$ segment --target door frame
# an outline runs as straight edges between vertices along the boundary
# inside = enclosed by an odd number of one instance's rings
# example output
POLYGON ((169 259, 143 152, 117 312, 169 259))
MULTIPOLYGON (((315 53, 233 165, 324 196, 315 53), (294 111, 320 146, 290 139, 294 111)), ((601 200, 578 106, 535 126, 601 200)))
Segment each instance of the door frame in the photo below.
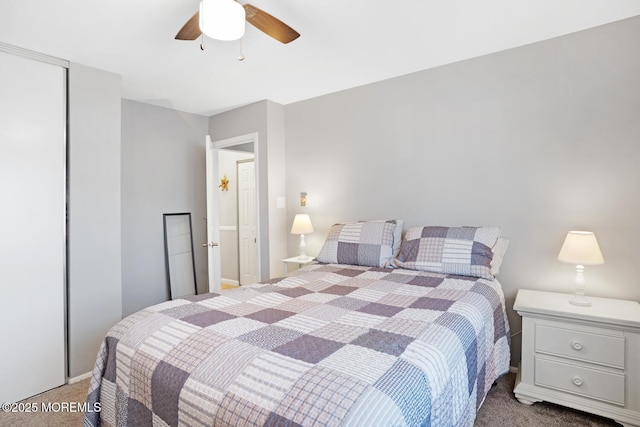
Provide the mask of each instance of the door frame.
MULTIPOLYGON (((262 189, 260 177, 260 161, 259 136, 258 132, 213 141, 209 135, 206 136, 207 174, 207 242, 219 242, 220 233, 219 202, 219 195, 212 179, 218 180, 219 172, 219 150, 224 149, 230 149, 235 146, 253 143, 253 151, 255 164, 256 196, 255 204, 256 212, 256 266, 257 282, 262 280, 261 267, 262 263, 261 242, 261 224, 262 220, 261 197, 262 189)), ((221 275, 220 248, 208 246, 208 266, 209 292, 221 292, 221 275)))

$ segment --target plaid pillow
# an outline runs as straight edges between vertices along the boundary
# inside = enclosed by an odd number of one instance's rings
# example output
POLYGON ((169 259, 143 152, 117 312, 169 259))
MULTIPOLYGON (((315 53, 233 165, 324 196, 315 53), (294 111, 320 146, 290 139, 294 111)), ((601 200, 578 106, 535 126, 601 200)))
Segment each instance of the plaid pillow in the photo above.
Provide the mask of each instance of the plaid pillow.
POLYGON ((393 258, 393 237, 396 226, 396 220, 388 221, 367 221, 333 225, 330 229, 326 240, 317 258, 320 263, 344 264, 377 267, 383 267, 388 266, 393 258))
POLYGON ((409 229, 406 234, 399 254, 393 262, 395 266, 408 269, 483 278, 493 280, 494 276, 491 271, 492 249, 501 233, 501 229, 494 227, 415 227, 409 229))

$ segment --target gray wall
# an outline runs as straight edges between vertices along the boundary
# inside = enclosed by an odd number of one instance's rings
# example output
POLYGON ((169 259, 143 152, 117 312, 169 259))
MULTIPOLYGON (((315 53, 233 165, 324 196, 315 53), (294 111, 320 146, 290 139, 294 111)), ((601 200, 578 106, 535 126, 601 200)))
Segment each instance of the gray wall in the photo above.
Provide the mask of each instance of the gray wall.
POLYGON ((209 118, 209 133, 213 141, 236 137, 253 133, 258 133, 257 156, 256 166, 258 171, 260 220, 259 224, 260 230, 259 244, 261 253, 261 260, 259 277, 265 279, 282 274, 283 270, 282 261, 286 256, 286 243, 283 238, 287 217, 285 208, 277 208, 277 197, 285 197, 285 171, 284 106, 266 100, 216 115, 209 118))
POLYGON ((198 293, 208 292, 206 249, 201 248, 201 243, 206 242, 205 161, 205 139, 208 124, 206 117, 122 99, 122 154, 121 159, 122 185, 122 304, 124 316, 151 305, 169 299, 165 265, 163 225, 163 213, 190 212, 192 219, 194 250, 198 293))
MULTIPOLYGON (((640 166, 640 17, 586 31, 285 106, 288 214, 290 224, 295 213, 304 209, 310 215, 316 231, 307 238, 308 254, 318 253, 329 226, 336 221, 379 218, 402 218, 408 226, 429 225, 496 225, 511 242, 500 276, 510 308, 519 288, 572 292, 575 268, 555 260, 567 230, 584 229, 595 231, 607 264, 586 268, 587 292, 592 295, 640 300, 640 288, 635 281, 640 272, 640 166), (307 209, 298 207, 299 191, 309 192, 307 209)), ((520 319, 509 309, 512 332, 520 331, 520 319)), ((513 365, 519 360, 519 336, 514 338, 513 365)), ((289 236, 289 253, 294 253, 299 240, 289 236)))
POLYGON ((267 104, 267 129, 268 141, 267 148, 269 160, 268 180, 269 198, 268 206, 270 226, 269 235, 274 237, 270 241, 269 249, 270 257, 270 277, 276 277, 284 274, 283 259, 288 257, 288 250, 286 236, 290 229, 291 224, 287 220, 287 209, 277 207, 277 198, 286 198, 286 166, 285 119, 284 106, 270 101, 267 104))
POLYGON ((121 148, 120 129, 121 112, 120 95, 120 76, 100 70, 72 63, 69 70, 69 159, 68 168, 69 184, 68 307, 68 336, 69 376, 73 378, 91 371, 102 340, 108 329, 120 320, 122 314, 120 215, 120 152, 121 148))

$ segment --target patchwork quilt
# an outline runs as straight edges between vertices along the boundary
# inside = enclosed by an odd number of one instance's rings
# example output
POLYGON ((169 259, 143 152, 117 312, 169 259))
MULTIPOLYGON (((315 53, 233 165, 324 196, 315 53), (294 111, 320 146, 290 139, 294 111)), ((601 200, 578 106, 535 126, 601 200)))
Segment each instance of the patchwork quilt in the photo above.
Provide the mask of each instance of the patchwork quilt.
POLYGON ((472 426, 478 409, 495 379, 509 370, 509 332, 501 286, 498 281, 409 270, 341 265, 314 264, 268 283, 170 301, 144 309, 122 320, 107 333, 97 357, 88 395, 88 404, 100 403, 101 411, 86 413, 83 426, 263 426, 472 426))

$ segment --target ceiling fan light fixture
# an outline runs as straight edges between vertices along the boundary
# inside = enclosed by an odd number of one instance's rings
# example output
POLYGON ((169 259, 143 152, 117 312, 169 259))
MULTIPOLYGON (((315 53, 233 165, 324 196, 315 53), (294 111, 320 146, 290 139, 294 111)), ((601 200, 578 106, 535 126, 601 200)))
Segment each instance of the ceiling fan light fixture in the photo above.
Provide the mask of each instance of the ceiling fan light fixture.
POLYGON ((206 35, 214 39, 226 41, 235 40, 240 38, 244 35, 246 14, 243 6, 234 0, 203 0, 200 4, 199 23, 201 31, 206 35))

